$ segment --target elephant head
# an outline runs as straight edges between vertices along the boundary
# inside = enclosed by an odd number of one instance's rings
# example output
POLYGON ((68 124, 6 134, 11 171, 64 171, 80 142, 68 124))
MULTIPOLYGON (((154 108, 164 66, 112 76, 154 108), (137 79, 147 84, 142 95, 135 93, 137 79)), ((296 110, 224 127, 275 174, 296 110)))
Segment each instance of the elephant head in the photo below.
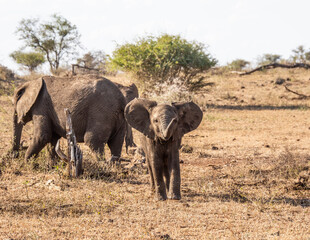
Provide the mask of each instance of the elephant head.
POLYGON ((202 120, 202 112, 198 106, 194 102, 176 103, 172 103, 172 105, 162 104, 158 104, 154 101, 143 99, 134 99, 125 107, 125 115, 126 119, 131 126, 142 133, 149 138, 154 139, 158 139, 162 141, 167 141, 172 138, 180 139, 185 134, 197 128, 202 120))
POLYGON ((23 125, 30 121, 32 117, 30 113, 32 107, 36 101, 43 85, 43 78, 36 80, 27 82, 16 89, 14 93, 13 101, 14 105, 13 124, 13 140, 12 145, 13 143, 12 151, 18 151, 20 144, 21 134, 23 125))

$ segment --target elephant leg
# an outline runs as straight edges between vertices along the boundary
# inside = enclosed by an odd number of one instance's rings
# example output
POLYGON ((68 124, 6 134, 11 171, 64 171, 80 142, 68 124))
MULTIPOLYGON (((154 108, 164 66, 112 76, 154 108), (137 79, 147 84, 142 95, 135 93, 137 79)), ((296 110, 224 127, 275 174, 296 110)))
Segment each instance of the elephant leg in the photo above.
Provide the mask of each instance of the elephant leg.
POLYGON ((47 117, 41 115, 37 116, 33 116, 34 127, 33 128, 34 130, 32 142, 30 144, 27 150, 25 155, 25 159, 26 161, 32 157, 34 156, 34 157, 44 148, 47 143, 51 142, 52 132, 51 134, 51 129, 48 122, 47 117))
POLYGON ((174 155, 173 153, 170 159, 168 159, 168 165, 170 176, 170 183, 168 195, 169 199, 178 200, 182 199, 181 198, 181 193, 180 188, 181 182, 180 171, 180 167, 178 151, 175 151, 174 155))
POLYGON ((60 137, 57 135, 55 135, 53 134, 51 141, 47 146, 49 158, 50 160, 50 165, 49 167, 51 168, 55 166, 57 162, 58 159, 59 161, 59 158, 55 150, 56 145, 58 140, 60 137))
POLYGON ((155 187, 154 178, 151 166, 149 161, 148 158, 146 160, 149 173, 150 177, 151 188, 153 192, 155 189, 155 187))
POLYGON ((99 160, 103 160, 105 159, 104 148, 106 140, 102 139, 101 139, 97 136, 100 134, 96 134, 96 131, 87 131, 84 136, 84 141, 89 148, 91 149, 94 154, 96 159, 99 161, 99 160))
POLYGON ((125 124, 123 124, 113 136, 107 142, 111 152, 111 159, 110 161, 114 162, 119 160, 120 156, 121 156, 122 148, 123 145, 126 128, 125 124))
POLYGON ((163 159, 157 158, 159 159, 154 159, 151 163, 151 169, 152 171, 155 184, 155 190, 156 196, 158 200, 167 200, 166 187, 163 176, 163 170, 164 164, 162 160, 163 159))
POLYGON ((170 175, 169 171, 168 166, 165 165, 163 169, 163 171, 165 179, 166 186, 166 190, 169 191, 170 181, 170 175))

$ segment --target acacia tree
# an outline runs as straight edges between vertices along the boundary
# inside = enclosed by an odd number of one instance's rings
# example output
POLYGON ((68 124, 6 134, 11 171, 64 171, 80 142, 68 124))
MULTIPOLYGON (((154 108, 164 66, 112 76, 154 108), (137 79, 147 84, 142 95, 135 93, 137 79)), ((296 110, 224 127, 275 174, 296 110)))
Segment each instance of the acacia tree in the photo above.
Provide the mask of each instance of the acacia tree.
POLYGON ((203 79, 204 79, 203 72, 213 66, 218 62, 210 54, 206 52, 206 48, 202 43, 190 42, 177 35, 172 35, 164 34, 158 37, 150 36, 140 39, 134 43, 128 43, 117 47, 111 59, 111 66, 134 74, 144 88, 148 88, 160 83, 172 83, 176 78, 180 81, 191 91, 201 88, 204 84, 203 79))
POLYGON ((42 64, 46 61, 43 54, 40 52, 29 52, 15 51, 9 55, 19 64, 25 67, 31 72, 32 72, 37 69, 36 68, 42 64))
POLYGON ((69 22, 68 20, 61 16, 56 14, 53 14, 50 21, 46 22, 40 22, 40 20, 36 18, 30 19, 22 19, 16 31, 19 36, 19 39, 25 41, 25 48, 29 47, 44 54, 50 66, 51 73, 55 73, 59 67, 62 59, 76 53, 77 47, 80 47, 80 35, 78 31, 76 26, 69 22))

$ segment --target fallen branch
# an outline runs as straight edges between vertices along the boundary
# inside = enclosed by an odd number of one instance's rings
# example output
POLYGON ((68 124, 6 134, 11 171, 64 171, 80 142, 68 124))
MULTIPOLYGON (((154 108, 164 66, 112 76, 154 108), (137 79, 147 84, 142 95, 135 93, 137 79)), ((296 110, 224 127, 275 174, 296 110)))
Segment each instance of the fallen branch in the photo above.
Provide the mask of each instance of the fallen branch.
POLYGON ((267 69, 272 69, 280 67, 281 68, 290 68, 288 69, 295 68, 303 68, 308 69, 310 68, 310 64, 302 63, 298 63, 291 65, 282 64, 276 63, 272 63, 270 64, 264 65, 247 72, 242 73, 238 74, 241 76, 244 75, 248 75, 257 71, 261 71, 267 69))
POLYGON ((309 95, 305 95, 292 90, 287 87, 287 85, 284 86, 286 90, 299 96, 300 98, 298 99, 306 99, 310 98, 310 96, 309 95))
POLYGON ((77 144, 76 137, 72 126, 72 122, 70 112, 67 108, 64 110, 67 118, 66 125, 66 134, 68 146, 68 155, 65 155, 61 150, 59 146, 59 139, 57 142, 55 149, 56 152, 60 158, 67 162, 67 167, 68 175, 77 177, 82 174, 83 171, 82 166, 82 159, 83 155, 81 150, 77 144))

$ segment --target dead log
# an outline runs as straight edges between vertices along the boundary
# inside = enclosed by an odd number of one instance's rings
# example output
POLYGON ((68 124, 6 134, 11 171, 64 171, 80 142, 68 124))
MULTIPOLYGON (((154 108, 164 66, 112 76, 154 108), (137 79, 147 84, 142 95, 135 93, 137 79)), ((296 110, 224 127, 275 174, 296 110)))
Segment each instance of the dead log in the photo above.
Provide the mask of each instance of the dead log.
POLYGON ((67 118, 66 125, 66 133, 68 148, 68 154, 66 155, 60 150, 59 143, 59 139, 58 141, 55 148, 56 152, 60 158, 67 162, 67 166, 68 176, 72 176, 77 177, 82 174, 83 171, 82 166, 82 161, 83 155, 81 150, 77 143, 75 134, 72 125, 71 115, 69 110, 67 108, 64 110, 67 118))
POLYGON ((298 63, 290 65, 277 63, 272 63, 270 64, 264 65, 247 72, 244 72, 239 74, 240 76, 247 75, 251 74, 257 71, 260 71, 268 69, 281 68, 290 68, 288 69, 297 68, 303 68, 308 69, 310 68, 310 64, 302 63, 298 63))

